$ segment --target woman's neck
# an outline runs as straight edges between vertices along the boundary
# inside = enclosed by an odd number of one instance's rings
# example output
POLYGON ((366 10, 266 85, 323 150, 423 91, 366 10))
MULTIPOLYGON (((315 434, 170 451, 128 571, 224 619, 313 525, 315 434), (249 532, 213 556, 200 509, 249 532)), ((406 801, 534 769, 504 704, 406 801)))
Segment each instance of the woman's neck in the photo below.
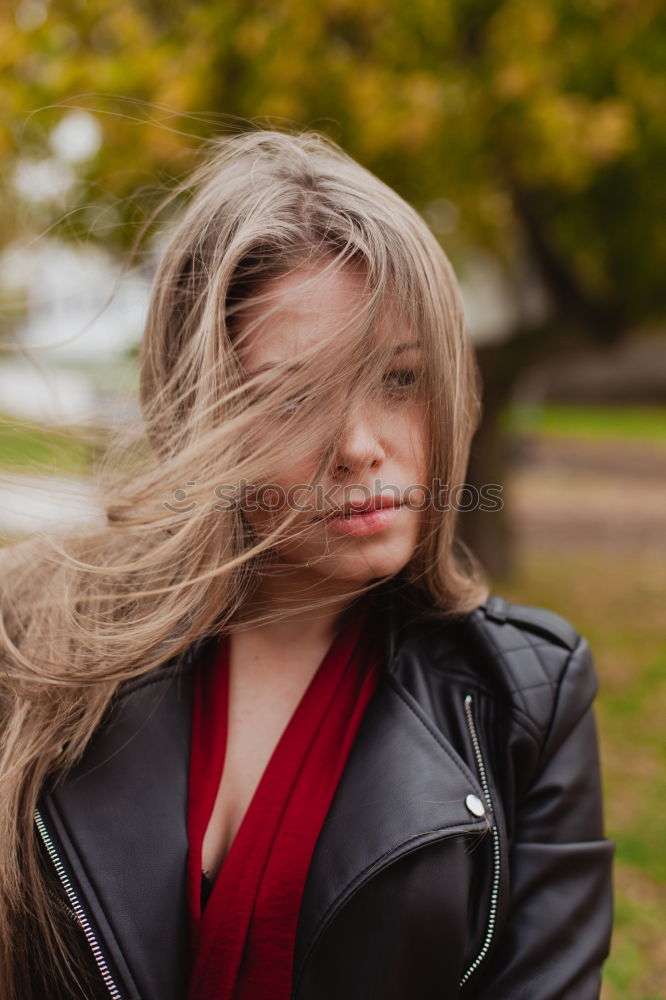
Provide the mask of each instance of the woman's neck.
POLYGON ((261 633, 262 637, 281 646, 289 646, 331 641, 337 632, 342 618, 357 598, 353 586, 345 586, 339 581, 322 580, 306 582, 287 576, 263 576, 255 591, 249 596, 243 607, 241 621, 248 621, 248 627, 261 633), (264 617, 269 620, 254 625, 253 621, 264 617), (319 599, 323 606, 312 608, 312 604, 319 599))

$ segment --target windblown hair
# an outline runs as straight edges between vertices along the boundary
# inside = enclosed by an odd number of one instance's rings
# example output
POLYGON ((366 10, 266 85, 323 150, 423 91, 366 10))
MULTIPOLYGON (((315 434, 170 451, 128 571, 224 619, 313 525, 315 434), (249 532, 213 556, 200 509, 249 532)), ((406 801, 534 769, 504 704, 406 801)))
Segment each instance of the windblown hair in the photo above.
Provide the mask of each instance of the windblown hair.
MULTIPOLYGON (((198 637, 279 615, 279 607, 250 619, 242 611, 262 574, 280 573, 279 546, 304 530, 297 510, 275 519, 271 532, 254 532, 240 503, 219 502, 242 483, 266 484, 297 455, 313 453, 320 458, 311 485, 324 480, 350 409, 374 393, 391 362, 386 345, 374 335, 381 323, 400 324, 423 344, 423 375, 416 386, 395 390, 386 403, 399 420, 406 390, 428 407, 430 474, 443 483, 464 483, 471 438, 479 420, 479 382, 456 282, 445 254, 419 215, 388 187, 321 135, 257 130, 214 141, 202 167, 171 196, 186 203, 172 230, 155 276, 140 358, 141 434, 106 487, 105 524, 60 537, 41 535, 3 552, 0 633, 3 667, 0 689, 0 994, 4 1000, 26 1000, 25 956, 32 953, 51 973, 72 974, 43 884, 32 818, 41 789, 77 761, 122 682, 154 669, 179 654, 198 637), (363 291, 340 329, 299 353, 299 368, 285 363, 250 377, 242 362, 244 343, 260 312, 264 322, 276 305, 274 279, 298 272, 308 281, 347 271, 361 278, 363 291), (31 950, 27 937, 36 930, 41 947, 31 950)), ((425 510, 418 545, 401 575, 442 617, 463 615, 487 598, 487 584, 476 561, 454 536, 456 510, 425 510)), ((382 581, 375 579, 354 587, 354 596, 382 581)), ((326 602, 312 597, 313 613, 326 602)))

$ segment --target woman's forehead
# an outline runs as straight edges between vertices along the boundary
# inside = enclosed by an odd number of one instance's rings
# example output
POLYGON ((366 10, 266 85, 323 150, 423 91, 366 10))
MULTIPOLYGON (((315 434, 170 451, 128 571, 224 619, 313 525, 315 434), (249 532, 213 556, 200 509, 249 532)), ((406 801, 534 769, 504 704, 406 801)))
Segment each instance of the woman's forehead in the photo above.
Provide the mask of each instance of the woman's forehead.
MULTIPOLYGON (((297 357, 310 347, 333 336, 337 342, 347 331, 351 336, 363 320, 368 301, 364 276, 358 272, 345 269, 326 269, 304 266, 289 274, 266 283, 259 292, 259 298, 245 308, 237 339, 237 347, 244 367, 250 371, 265 370, 274 364, 297 357)), ((420 347, 419 339, 404 320, 400 320, 398 311, 387 307, 381 310, 373 327, 372 340, 389 352, 398 354, 420 347)))

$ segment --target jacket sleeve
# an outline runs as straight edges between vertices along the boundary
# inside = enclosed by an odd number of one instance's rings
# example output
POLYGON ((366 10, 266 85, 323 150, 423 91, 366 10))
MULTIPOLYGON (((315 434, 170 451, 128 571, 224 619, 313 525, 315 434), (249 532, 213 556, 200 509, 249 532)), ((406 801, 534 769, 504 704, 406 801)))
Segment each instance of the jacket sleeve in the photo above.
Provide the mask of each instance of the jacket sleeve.
POLYGON ((592 703, 598 685, 587 639, 579 635, 557 685, 554 707, 534 776, 516 807, 515 824, 508 855, 508 893, 504 919, 497 929, 497 939, 485 969, 467 995, 483 1000, 597 1000, 600 993, 601 966, 609 951, 613 908, 612 876, 613 842, 604 838, 602 799, 597 735, 592 703))

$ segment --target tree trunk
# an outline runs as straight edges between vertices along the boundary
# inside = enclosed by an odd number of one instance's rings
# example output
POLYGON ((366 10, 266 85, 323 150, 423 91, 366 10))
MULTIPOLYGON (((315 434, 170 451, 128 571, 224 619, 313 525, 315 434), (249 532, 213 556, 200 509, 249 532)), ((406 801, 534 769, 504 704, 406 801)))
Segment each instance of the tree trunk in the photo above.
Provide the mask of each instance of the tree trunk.
POLYGON ((499 509, 482 510, 477 507, 459 514, 458 534, 482 563, 491 578, 505 577, 514 567, 514 539, 511 519, 510 486, 510 438, 500 426, 500 417, 509 401, 513 387, 513 379, 507 381, 486 376, 482 366, 484 382, 483 416, 472 443, 466 478, 466 482, 475 488, 477 496, 482 495, 490 485, 494 485, 493 496, 500 499, 499 509))

